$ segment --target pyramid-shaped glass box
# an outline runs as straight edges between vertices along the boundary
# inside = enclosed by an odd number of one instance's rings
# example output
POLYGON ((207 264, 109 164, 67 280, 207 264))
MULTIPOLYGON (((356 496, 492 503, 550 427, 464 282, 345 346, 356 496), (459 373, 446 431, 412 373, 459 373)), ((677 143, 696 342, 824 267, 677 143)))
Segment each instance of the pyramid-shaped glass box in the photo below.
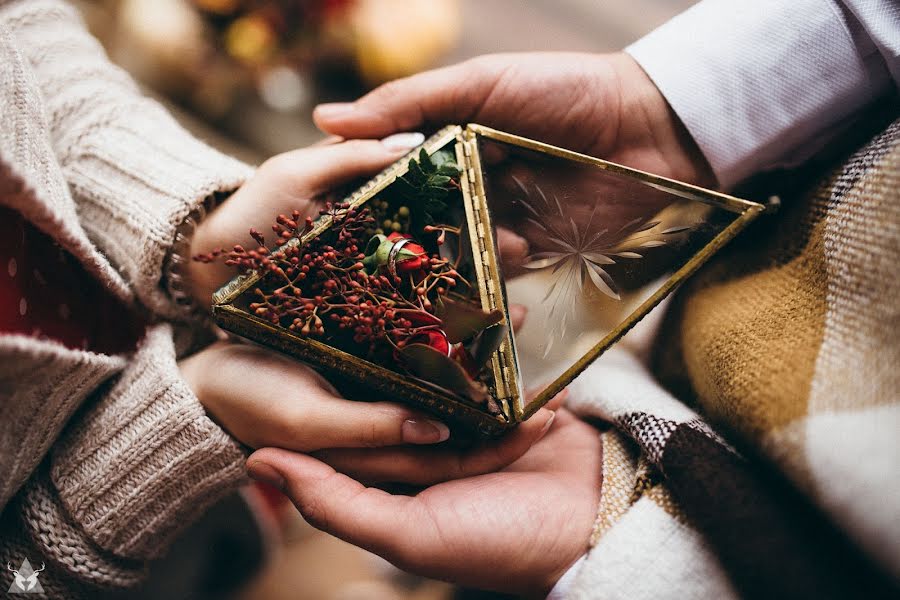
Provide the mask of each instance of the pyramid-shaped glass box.
POLYGON ((214 295, 212 314, 221 328, 308 362, 358 399, 399 400, 435 414, 459 431, 495 436, 526 419, 564 387, 763 210, 765 206, 477 125, 446 127, 405 158, 392 165, 309 226, 302 227, 271 256, 282 259, 282 269, 249 272, 235 278, 214 295))

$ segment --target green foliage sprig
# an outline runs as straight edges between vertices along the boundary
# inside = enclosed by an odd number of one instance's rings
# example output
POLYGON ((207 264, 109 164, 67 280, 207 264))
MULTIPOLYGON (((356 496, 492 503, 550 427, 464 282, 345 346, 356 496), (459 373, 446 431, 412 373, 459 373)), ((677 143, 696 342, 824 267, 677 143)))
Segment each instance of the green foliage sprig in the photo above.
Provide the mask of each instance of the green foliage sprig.
POLYGON ((423 148, 419 154, 419 158, 410 160, 408 173, 397 180, 396 184, 399 194, 405 199, 419 204, 422 209, 424 225, 432 225, 441 221, 441 217, 447 208, 446 199, 451 190, 458 189, 457 181, 461 172, 450 151, 440 150, 429 156, 423 148))

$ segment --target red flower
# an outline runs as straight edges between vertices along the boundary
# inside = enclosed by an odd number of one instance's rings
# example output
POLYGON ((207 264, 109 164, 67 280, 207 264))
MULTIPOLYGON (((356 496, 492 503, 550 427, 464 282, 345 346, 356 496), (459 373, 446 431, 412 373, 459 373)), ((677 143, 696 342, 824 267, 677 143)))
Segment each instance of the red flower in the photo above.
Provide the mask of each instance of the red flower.
POLYGON ((447 336, 441 328, 442 322, 439 318, 432 314, 421 310, 402 309, 396 311, 395 316, 407 327, 417 328, 414 333, 403 341, 404 346, 411 344, 423 344, 429 346, 445 355, 449 355, 450 345, 447 336))
POLYGON ((424 344, 436 350, 447 357, 450 353, 450 345, 446 335, 441 329, 429 329, 421 331, 408 339, 408 344, 424 344))
MULTIPOLYGON (((422 270, 428 262, 428 257, 424 248, 419 244, 413 241, 409 241, 404 243, 394 259, 394 268, 398 274, 412 273, 422 270)), ((392 232, 386 240, 396 243, 401 240, 412 240, 412 237, 398 232, 392 232)))
POLYGON ((412 327, 437 326, 441 326, 442 322, 438 317, 430 313, 424 311, 411 309, 399 309, 395 311, 396 316, 409 321, 412 327))

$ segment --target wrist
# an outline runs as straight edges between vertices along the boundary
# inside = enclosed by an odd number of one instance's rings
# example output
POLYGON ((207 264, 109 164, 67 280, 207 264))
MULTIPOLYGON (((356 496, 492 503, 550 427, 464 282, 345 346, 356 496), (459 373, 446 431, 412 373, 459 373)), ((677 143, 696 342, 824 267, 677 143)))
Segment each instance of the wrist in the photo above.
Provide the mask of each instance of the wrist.
POLYGON ((165 289, 183 317, 205 315, 210 299, 198 301, 196 290, 196 266, 191 257, 195 255, 195 240, 205 223, 207 215, 217 207, 225 198, 225 194, 215 193, 209 196, 188 215, 176 230, 175 237, 164 264, 162 282, 165 289))
POLYGON ((710 166, 695 140, 660 91, 640 65, 629 55, 623 51, 610 55, 610 62, 618 80, 620 125, 618 142, 622 155, 621 162, 628 164, 630 155, 640 155, 645 169, 664 176, 707 187, 716 187, 716 179, 710 166))

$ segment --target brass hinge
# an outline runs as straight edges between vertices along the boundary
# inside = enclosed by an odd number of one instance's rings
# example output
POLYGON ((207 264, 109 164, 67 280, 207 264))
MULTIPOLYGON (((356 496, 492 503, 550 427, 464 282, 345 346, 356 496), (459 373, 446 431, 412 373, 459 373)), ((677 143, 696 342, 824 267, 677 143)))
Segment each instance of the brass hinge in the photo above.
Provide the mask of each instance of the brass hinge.
MULTIPOLYGON (((491 257, 492 245, 489 239, 486 198, 475 169, 474 158, 476 140, 470 137, 461 142, 465 162, 461 166, 471 201, 472 221, 476 242, 473 246, 482 296, 482 307, 486 310, 503 310, 500 291, 495 283, 498 277, 496 260, 491 257)), ((497 352, 492 358, 492 367, 497 395, 503 412, 508 418, 512 417, 510 402, 512 394, 510 390, 512 355, 508 340, 504 340, 497 352)))

